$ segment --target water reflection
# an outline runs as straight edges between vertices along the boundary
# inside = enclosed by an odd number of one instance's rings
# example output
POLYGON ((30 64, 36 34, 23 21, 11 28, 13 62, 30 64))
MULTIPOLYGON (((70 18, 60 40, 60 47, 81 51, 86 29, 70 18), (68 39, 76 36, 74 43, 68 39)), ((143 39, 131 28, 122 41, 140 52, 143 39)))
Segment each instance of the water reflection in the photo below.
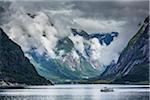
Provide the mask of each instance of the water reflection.
POLYGON ((149 92, 150 94, 149 86, 139 86, 135 85, 129 86, 131 85, 126 86, 120 85, 57 85, 55 86, 39 86, 29 87, 26 89, 1 89, 0 96, 0 100, 149 100, 149 92), (114 92, 100 92, 100 89, 106 86, 107 87, 112 87, 114 90, 114 92))

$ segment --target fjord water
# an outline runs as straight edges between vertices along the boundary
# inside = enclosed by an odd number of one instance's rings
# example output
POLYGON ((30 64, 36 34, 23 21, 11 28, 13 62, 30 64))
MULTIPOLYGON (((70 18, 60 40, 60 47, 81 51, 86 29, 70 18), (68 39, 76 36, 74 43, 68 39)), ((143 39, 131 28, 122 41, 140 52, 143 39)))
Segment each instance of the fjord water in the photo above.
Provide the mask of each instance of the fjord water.
POLYGON ((45 86, 29 86, 25 89, 0 89, 0 100, 149 100, 149 93, 150 95, 149 85, 114 85, 98 84, 94 85, 63 85, 45 86), (105 87, 109 87, 114 89, 114 92, 101 92, 100 90, 105 87))

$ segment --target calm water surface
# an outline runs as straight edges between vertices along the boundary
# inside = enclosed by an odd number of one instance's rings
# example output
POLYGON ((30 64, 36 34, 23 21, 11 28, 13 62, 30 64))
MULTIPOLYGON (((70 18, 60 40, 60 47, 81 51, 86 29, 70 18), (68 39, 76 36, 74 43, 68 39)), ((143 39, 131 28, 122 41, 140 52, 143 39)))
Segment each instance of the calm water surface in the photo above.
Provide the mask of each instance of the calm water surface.
POLYGON ((52 86, 30 86, 26 88, 28 89, 0 89, 0 100, 149 100, 149 96, 150 92, 149 85, 56 85, 52 86), (105 87, 110 87, 114 89, 114 92, 100 92, 101 89, 105 87))

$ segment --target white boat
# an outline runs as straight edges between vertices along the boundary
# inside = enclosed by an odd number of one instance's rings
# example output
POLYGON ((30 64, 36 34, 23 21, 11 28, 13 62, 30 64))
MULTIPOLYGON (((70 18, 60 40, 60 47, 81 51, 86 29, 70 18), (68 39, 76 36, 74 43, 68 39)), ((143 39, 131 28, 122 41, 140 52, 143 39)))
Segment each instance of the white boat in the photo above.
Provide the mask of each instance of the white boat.
POLYGON ((104 88, 99 91, 103 92, 111 92, 115 91, 111 88, 104 87, 104 88))

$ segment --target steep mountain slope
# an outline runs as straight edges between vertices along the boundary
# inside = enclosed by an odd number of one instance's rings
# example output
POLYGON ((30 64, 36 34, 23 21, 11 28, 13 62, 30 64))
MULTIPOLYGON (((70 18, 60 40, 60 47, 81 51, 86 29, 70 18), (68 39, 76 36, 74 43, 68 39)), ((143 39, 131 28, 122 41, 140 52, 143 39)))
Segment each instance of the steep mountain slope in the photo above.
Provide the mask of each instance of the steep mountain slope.
POLYGON ((34 65, 35 65, 38 72, 43 76, 51 80, 56 83, 57 83, 75 80, 81 80, 85 78, 88 78, 99 75, 99 70, 94 68, 92 64, 84 57, 82 55, 80 52, 75 50, 74 44, 71 39, 68 38, 70 37, 67 37, 60 39, 57 43, 55 50, 55 52, 57 56, 56 58, 52 58, 50 59, 46 57, 48 56, 42 55, 42 56, 37 53, 34 50, 27 53, 33 58, 31 59, 30 59, 34 65), (76 57, 77 55, 77 59, 76 57))
POLYGON ((22 51, 20 46, 15 43, 11 40, 9 38, 0 27, 0 80, 2 80, 6 82, 15 83, 31 85, 40 85, 51 84, 50 81, 48 81, 44 78, 40 76, 39 76, 34 67, 30 62, 24 55, 23 51, 22 51))
MULTIPOLYGON (((12 14, 12 15, 9 22, 1 26, 5 31, 9 37, 11 39, 19 45, 20 45, 26 57, 28 57, 32 64, 33 64, 40 75, 56 83, 64 81, 80 80, 89 78, 94 77, 102 73, 105 68, 105 63, 110 63, 113 58, 110 59, 105 62, 100 60, 101 59, 106 56, 103 53, 103 57, 100 57, 104 51, 103 48, 106 49, 113 41, 118 35, 118 33, 117 32, 105 33, 95 33, 97 34, 87 32, 82 30, 76 29, 74 27, 74 31, 73 32, 71 28, 75 26, 70 26, 67 28, 62 28, 65 26, 61 23, 64 23, 63 20, 58 20, 54 18, 52 14, 47 13, 43 11, 38 12, 30 13, 23 9, 21 9, 16 11, 16 13, 12 14), (88 39, 84 37, 87 35, 88 39), (76 36, 74 32, 78 34, 76 36), (78 30, 80 31, 75 31, 78 30)), ((119 54, 114 54, 115 56, 119 54)), ((70 23, 70 21, 66 23, 70 23)))
POLYGON ((110 45, 110 44, 113 40, 113 38, 118 36, 119 33, 118 32, 104 33, 97 33, 89 34, 83 30, 79 30, 81 31, 79 33, 77 29, 72 29, 74 28, 71 29, 74 36, 78 35, 83 37, 84 38, 88 40, 90 39, 97 38, 98 39, 100 44, 102 45, 107 44, 105 45, 110 45))
POLYGON ((136 82, 145 83, 149 83, 149 17, 147 17, 144 22, 143 24, 137 33, 133 37, 129 42, 125 49, 122 52, 116 65, 109 66, 101 76, 101 79, 106 80, 111 80, 112 82, 119 83, 138 83, 136 82))

